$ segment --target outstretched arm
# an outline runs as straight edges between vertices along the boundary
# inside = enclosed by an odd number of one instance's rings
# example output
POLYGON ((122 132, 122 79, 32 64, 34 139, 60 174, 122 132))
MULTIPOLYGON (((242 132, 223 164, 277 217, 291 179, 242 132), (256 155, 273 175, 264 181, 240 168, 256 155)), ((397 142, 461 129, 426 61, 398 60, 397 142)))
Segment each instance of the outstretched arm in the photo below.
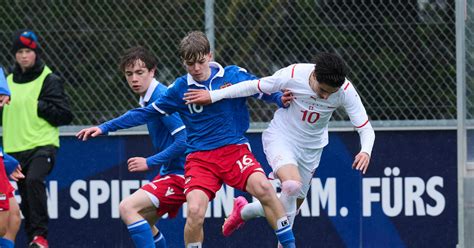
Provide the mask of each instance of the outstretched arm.
POLYGON ((252 80, 246 81, 221 89, 212 91, 192 89, 189 89, 187 93, 184 94, 183 100, 186 101, 186 104, 191 104, 193 103, 202 105, 206 105, 227 98, 232 98, 247 97, 259 93, 270 94, 282 90, 283 88, 280 78, 273 76, 269 76, 271 77, 266 77, 259 80, 252 80))
POLYGON ((155 118, 158 116, 164 116, 167 114, 161 110, 153 103, 144 108, 138 108, 131 110, 127 112, 123 115, 114 119, 104 123, 96 127, 87 128, 80 131, 76 134, 76 137, 84 141, 88 139, 88 137, 95 137, 101 134, 106 134, 120 129, 124 129, 142 125, 155 118))

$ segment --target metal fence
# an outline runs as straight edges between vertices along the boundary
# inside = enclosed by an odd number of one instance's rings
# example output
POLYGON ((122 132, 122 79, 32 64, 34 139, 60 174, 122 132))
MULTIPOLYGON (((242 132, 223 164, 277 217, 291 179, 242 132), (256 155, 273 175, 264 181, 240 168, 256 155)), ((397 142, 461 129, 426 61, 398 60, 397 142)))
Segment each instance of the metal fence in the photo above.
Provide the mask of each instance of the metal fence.
MULTIPOLYGON (((441 0, 401 0, 397 1, 331 0, 216 0, 213 6, 213 31, 215 35, 215 60, 224 65, 236 64, 259 76, 269 75, 278 69, 297 62, 310 62, 314 54, 320 51, 336 52, 346 60, 350 70, 349 77, 357 88, 372 120, 451 120, 456 118, 455 1, 441 0)), ((80 125, 96 124, 116 116, 137 105, 137 98, 129 89, 117 66, 119 56, 126 48, 139 44, 151 49, 160 60, 157 79, 169 85, 176 77, 185 73, 177 53, 177 46, 181 37, 191 30, 205 30, 205 1, 165 0, 160 1, 130 0, 76 1, 72 0, 14 1, 0 0, 0 17, 0 64, 11 65, 14 59, 10 52, 10 36, 14 30, 27 27, 38 32, 44 52, 42 56, 48 65, 65 79, 76 118, 73 124, 80 125)), ((270 120, 275 107, 250 99, 252 122, 265 122, 270 120)), ((338 111, 332 118, 337 121, 347 119, 343 111, 338 111)), ((467 106, 472 110, 473 104, 471 96, 467 106)), ((474 111, 468 111, 471 119, 474 111)))

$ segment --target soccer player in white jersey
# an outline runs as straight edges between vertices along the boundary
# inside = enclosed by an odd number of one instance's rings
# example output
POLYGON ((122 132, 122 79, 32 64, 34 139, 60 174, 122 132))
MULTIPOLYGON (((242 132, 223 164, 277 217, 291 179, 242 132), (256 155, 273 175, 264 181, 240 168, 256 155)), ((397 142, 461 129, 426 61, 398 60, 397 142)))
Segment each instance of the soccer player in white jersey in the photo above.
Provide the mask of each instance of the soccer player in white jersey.
MULTIPOLYGON (((374 132, 360 98, 354 86, 346 77, 346 66, 344 62, 339 56, 329 53, 320 53, 315 58, 315 64, 295 64, 279 70, 274 75, 256 80, 247 81, 219 90, 210 91, 202 90, 189 90, 184 99, 190 104, 210 104, 225 98, 234 98, 250 96, 258 92, 267 94, 286 89, 290 90, 293 95, 293 101, 289 108, 277 110, 268 128, 262 133, 262 140, 266 156, 276 178, 280 179, 282 191, 280 198, 286 210, 292 224, 298 209, 303 202, 309 189, 313 173, 319 165, 322 150, 328 143, 328 124, 333 112, 339 107, 343 107, 349 115, 351 122, 356 128, 360 136, 361 150, 355 157, 352 167, 365 173, 368 167, 375 138, 374 132)), ((223 226, 223 233, 226 237, 241 226, 245 221, 258 216, 264 216, 261 206, 257 201, 250 204, 242 197, 235 198, 233 211, 223 226)))

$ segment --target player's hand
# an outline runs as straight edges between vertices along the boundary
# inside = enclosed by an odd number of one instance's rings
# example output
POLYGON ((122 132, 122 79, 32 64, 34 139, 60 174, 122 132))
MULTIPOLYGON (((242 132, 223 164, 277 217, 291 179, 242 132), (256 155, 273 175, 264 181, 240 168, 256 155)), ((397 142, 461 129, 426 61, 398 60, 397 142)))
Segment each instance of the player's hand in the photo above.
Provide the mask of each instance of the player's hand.
POLYGON ((185 93, 184 92, 184 96, 183 100, 187 103, 185 104, 190 104, 207 105, 212 103, 212 102, 209 91, 208 90, 190 89, 185 93))
POLYGON ((283 105, 285 108, 289 106, 293 99, 294 98, 292 92, 290 90, 286 89, 285 90, 284 88, 283 93, 281 97, 281 101, 283 105))
POLYGON ((128 158, 127 164, 128 162, 128 170, 131 172, 139 172, 146 171, 149 169, 145 158, 141 157, 133 157, 129 159, 128 158))
POLYGON ((365 152, 359 152, 355 157, 355 159, 352 165, 352 168, 357 170, 362 171, 363 174, 365 174, 368 168, 370 160, 370 156, 365 152))
POLYGON ((0 108, 1 108, 7 104, 11 103, 10 102, 10 96, 6 95, 0 95, 0 108))
POLYGON ((21 172, 22 170, 21 166, 18 164, 15 170, 10 174, 10 178, 15 181, 17 181, 21 179, 24 179, 25 177, 23 173, 21 172))
POLYGON ((98 136, 103 133, 102 132, 100 128, 96 127, 92 127, 84 129, 83 129, 76 134, 76 137, 81 140, 84 141, 85 141, 89 138, 87 137, 94 137, 98 136))

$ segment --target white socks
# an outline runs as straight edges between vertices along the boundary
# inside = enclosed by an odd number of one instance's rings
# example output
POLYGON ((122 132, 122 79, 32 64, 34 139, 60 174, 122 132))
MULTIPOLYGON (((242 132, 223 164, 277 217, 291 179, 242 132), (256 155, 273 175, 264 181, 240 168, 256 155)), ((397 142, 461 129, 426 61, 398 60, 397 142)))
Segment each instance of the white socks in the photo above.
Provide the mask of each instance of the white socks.
POLYGON ((258 217, 264 217, 265 215, 263 208, 260 202, 259 201, 255 201, 253 202, 248 204, 242 208, 241 215, 242 219, 245 221, 258 217))

